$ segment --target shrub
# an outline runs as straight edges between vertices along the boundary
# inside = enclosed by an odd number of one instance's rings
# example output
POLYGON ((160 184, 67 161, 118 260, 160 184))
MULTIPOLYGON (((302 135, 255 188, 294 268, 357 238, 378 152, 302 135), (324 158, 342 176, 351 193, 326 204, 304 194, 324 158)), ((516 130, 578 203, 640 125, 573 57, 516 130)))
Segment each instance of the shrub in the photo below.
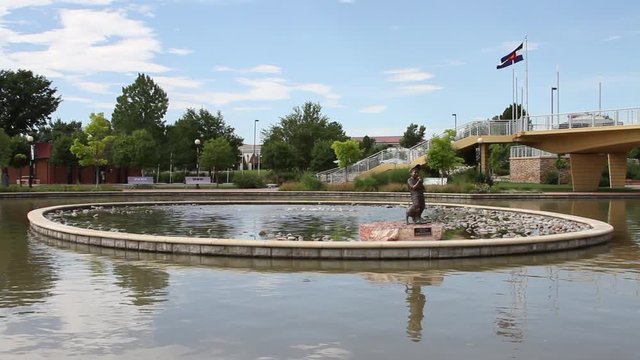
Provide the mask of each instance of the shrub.
POLYGON ((545 174, 542 183, 545 184, 558 184, 559 178, 559 173, 555 171, 552 171, 545 174))
POLYGON ((378 191, 380 184, 378 178, 374 176, 369 176, 371 177, 356 178, 353 183, 354 187, 357 191, 378 191))
POLYGON ((305 190, 312 191, 316 191, 324 189, 324 185, 314 174, 310 173, 304 173, 300 178, 300 182, 301 182, 305 190))
POLYGON ((238 188, 261 188, 265 187, 265 183, 262 177, 256 173, 252 172, 246 172, 244 173, 236 173, 234 176, 234 182, 238 188))

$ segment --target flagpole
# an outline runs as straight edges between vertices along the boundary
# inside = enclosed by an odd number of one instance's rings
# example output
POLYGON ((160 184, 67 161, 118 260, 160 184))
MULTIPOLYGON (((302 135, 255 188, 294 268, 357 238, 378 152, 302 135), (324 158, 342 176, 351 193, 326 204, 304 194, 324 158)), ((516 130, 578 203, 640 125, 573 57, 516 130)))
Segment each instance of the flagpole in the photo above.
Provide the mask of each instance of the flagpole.
POLYGON ((512 119, 511 119, 513 123, 515 120, 515 115, 513 107, 513 104, 515 104, 515 67, 512 67, 512 119))
POLYGON ((560 96, 559 75, 559 66, 557 66, 557 77, 556 82, 557 80, 556 88, 557 86, 557 93, 556 91, 557 96, 556 107, 557 111, 556 112, 558 115, 558 126, 559 124, 560 119, 559 102, 560 96))
POLYGON ((528 118, 529 113, 529 109, 528 96, 529 92, 528 73, 528 58, 529 60, 528 51, 528 35, 525 35, 525 78, 526 98, 526 104, 527 118, 528 118))

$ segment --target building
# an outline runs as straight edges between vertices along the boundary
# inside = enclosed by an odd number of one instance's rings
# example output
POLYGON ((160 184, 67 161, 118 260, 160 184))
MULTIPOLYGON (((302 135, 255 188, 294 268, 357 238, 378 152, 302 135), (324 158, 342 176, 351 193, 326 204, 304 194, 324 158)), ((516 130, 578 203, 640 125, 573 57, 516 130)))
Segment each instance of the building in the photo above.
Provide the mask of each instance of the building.
POLYGON ((239 164, 239 169, 242 170, 260 169, 260 164, 261 144, 243 144, 240 148, 241 156, 241 160, 239 164))
MULTIPOLYGON (((374 140, 375 140, 376 145, 380 145, 399 146, 402 136, 370 136, 368 137, 374 140)), ((361 142, 364 137, 351 137, 351 139, 356 141, 361 142)))

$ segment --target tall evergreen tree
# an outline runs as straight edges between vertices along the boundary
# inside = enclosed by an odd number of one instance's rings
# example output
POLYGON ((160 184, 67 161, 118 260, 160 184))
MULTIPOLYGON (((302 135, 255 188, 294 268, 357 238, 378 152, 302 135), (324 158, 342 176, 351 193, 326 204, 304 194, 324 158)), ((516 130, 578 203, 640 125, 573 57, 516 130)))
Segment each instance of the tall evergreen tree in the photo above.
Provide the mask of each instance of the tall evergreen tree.
POLYGON ((144 74, 138 74, 138 76, 132 84, 122 89, 122 95, 117 98, 111 121, 114 131, 119 133, 130 134, 135 130, 142 129, 146 129, 153 137, 155 141, 160 145, 163 141, 164 130, 165 125, 164 118, 168 108, 168 98, 166 92, 159 86, 148 76, 144 74))

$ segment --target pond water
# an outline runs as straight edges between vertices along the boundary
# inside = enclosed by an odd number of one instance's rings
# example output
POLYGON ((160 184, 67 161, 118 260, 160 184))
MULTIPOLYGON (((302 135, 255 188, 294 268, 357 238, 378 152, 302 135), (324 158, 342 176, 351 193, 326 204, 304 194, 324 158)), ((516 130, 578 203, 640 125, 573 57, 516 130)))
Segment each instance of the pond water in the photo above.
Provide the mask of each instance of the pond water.
POLYGON ((543 200, 474 202, 480 204, 563 212, 610 222, 616 230, 610 244, 581 250, 528 256, 428 261, 318 261, 198 257, 140 253, 75 245, 56 247, 47 239, 28 234, 27 212, 34 208, 58 204, 118 200, 106 198, 0 200, 0 359, 78 358, 131 359, 149 358, 164 359, 421 359, 508 359, 638 359, 637 335, 640 330, 640 200, 543 200))

